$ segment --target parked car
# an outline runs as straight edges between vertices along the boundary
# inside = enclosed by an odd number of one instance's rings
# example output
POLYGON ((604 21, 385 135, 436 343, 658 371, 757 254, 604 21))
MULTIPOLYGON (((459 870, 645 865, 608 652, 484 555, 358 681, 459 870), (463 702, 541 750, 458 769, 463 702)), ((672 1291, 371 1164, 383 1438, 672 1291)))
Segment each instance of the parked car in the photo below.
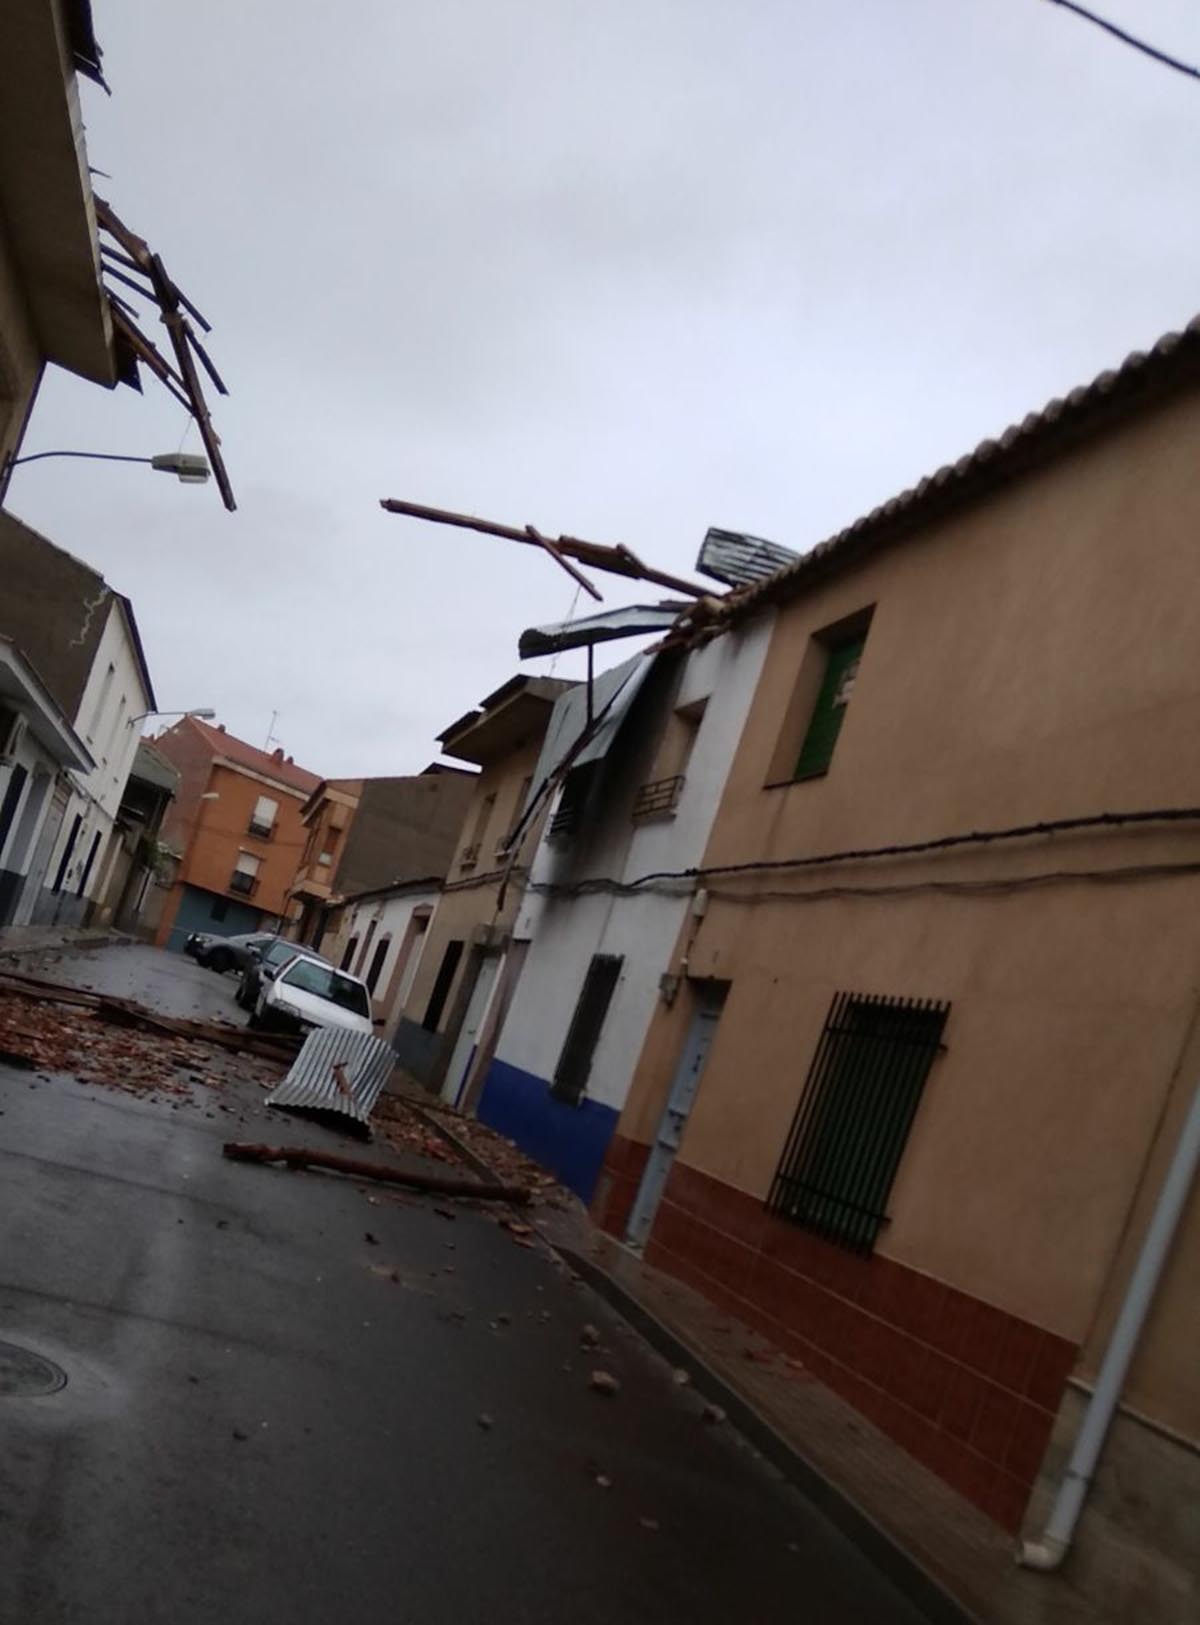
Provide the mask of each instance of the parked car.
POLYGON ((302 955, 322 963, 329 963, 322 955, 302 944, 276 936, 269 936, 251 952, 243 971, 236 999, 237 1003, 247 1010, 253 1009, 261 987, 276 976, 292 958, 302 955))
POLYGON ((323 961, 304 954, 295 955, 274 977, 263 980, 249 1019, 250 1027, 306 1032, 317 1027, 333 1027, 371 1035, 374 1029, 369 992, 364 982, 323 961))
POLYGON ((257 950, 273 940, 272 933, 258 932, 225 937, 203 932, 194 932, 188 935, 184 945, 184 952, 194 958, 197 963, 222 974, 231 969, 244 970, 257 950))

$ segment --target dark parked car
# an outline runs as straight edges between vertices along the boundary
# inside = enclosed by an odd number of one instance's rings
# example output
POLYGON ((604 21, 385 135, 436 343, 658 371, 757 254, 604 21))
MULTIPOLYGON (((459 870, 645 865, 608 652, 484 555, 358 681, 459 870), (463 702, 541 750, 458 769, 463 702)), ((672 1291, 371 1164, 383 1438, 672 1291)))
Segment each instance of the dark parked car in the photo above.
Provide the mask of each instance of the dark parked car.
POLYGON ((243 970, 236 1000, 246 1010, 253 1010, 264 981, 273 980, 286 965, 299 954, 325 964, 329 963, 324 957, 306 945, 275 936, 267 938, 255 949, 243 970))
POLYGON ((271 933, 257 932, 224 937, 206 933, 197 932, 188 935, 183 949, 201 965, 223 974, 232 968, 242 971, 251 963, 255 952, 275 940, 271 933))

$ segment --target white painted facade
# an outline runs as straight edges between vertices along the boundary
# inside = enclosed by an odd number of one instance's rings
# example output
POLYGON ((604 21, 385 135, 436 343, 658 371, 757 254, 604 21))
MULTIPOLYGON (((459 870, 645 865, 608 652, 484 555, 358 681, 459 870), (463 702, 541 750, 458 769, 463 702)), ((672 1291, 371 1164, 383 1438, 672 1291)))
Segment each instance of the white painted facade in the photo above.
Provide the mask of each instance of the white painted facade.
POLYGON ((69 774, 69 798, 46 872, 43 895, 36 907, 36 918, 66 924, 81 923, 89 907, 104 895, 110 868, 121 843, 115 822, 142 729, 141 719, 153 704, 124 606, 117 595, 105 588, 104 600, 94 607, 106 618, 73 724, 96 763, 90 772, 69 774), (54 890, 62 868, 61 886, 54 890))
POLYGON ((66 798, 66 769, 87 770, 90 758, 83 744, 23 656, 7 638, 0 638, 0 745, 4 753, 0 758, 0 925, 29 923, 66 798))
POLYGON ((607 797, 580 853, 543 836, 532 865, 531 882, 512 936, 528 943, 522 971, 497 1042, 496 1059, 550 1085, 591 960, 597 954, 621 956, 621 972, 595 1049, 585 1100, 620 1112, 691 900, 691 885, 682 883, 677 894, 545 896, 531 889, 541 884, 565 885, 598 875, 626 882, 651 872, 684 870, 700 864, 762 665, 769 636, 769 617, 735 633, 728 633, 687 655, 676 692, 647 706, 637 700, 612 749, 615 754, 653 756, 655 741, 646 735, 664 730, 671 712, 705 707, 684 770, 684 783, 672 816, 649 822, 632 821, 628 795, 607 797))
POLYGON ((322 945, 321 952, 354 975, 373 981, 372 997, 375 1016, 383 1018, 382 1036, 390 1038, 402 1011, 418 967, 426 936, 441 891, 436 887, 420 886, 412 888, 401 887, 347 901, 335 937, 322 945))

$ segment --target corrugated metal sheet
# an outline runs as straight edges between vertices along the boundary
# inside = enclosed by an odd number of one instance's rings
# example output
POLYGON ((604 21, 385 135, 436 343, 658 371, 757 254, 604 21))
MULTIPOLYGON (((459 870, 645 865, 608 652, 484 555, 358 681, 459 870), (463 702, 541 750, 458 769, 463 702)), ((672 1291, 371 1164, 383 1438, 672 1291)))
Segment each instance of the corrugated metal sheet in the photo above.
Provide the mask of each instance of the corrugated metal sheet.
POLYGON ((737 533, 713 527, 708 530, 697 559, 696 568, 702 573, 735 588, 749 585, 763 580, 796 561, 799 555, 795 551, 764 539, 743 533, 737 533))
POLYGON ((266 1104, 340 1112, 367 1127, 375 1104, 397 1061, 392 1046, 370 1035, 354 1033, 335 1028, 321 1028, 309 1034, 286 1078, 266 1099, 266 1104))
POLYGON ((519 642, 519 657, 526 659, 623 638, 648 635, 671 629, 680 614, 690 606, 681 602, 652 605, 636 605, 610 610, 552 625, 529 628, 522 632, 519 642))

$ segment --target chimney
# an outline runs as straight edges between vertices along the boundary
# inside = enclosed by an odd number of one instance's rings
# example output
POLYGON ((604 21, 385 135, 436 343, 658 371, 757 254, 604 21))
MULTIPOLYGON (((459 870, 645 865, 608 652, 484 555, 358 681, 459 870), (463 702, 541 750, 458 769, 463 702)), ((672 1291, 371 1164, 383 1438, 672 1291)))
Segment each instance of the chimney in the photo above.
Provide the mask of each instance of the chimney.
POLYGON ((285 759, 287 765, 294 765, 294 760, 289 754, 285 759))
POLYGON ((278 763, 282 763, 284 759, 284 753, 282 747, 277 747, 272 753, 272 760, 278 763))
POLYGON ((217 724, 217 731, 223 734, 226 732, 226 728, 224 724, 217 724))

